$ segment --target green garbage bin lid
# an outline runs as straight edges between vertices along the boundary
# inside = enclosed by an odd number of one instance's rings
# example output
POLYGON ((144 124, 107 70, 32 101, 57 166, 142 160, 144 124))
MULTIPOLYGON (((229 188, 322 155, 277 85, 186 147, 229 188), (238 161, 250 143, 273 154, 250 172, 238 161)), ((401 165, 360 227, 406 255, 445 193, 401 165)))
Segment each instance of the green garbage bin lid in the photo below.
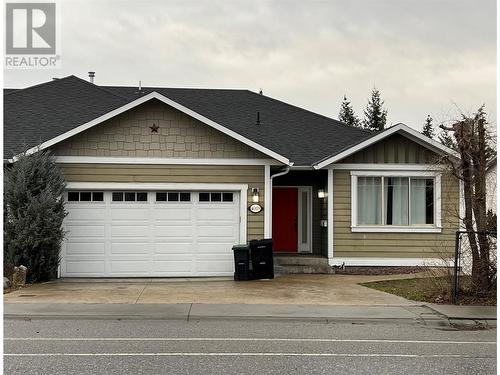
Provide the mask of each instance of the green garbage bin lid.
POLYGON ((232 247, 232 250, 247 250, 247 251, 249 250, 249 246, 246 244, 237 244, 232 247))

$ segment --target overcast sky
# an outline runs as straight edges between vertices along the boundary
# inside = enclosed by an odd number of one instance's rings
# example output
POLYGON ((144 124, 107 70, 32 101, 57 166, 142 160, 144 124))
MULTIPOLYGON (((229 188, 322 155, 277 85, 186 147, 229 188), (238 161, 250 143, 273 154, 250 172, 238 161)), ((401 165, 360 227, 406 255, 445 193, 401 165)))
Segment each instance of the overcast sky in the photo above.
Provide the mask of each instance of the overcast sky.
POLYGON ((496 121, 496 1, 459 0, 323 1, 155 1, 59 0, 62 13, 62 68, 55 70, 9 70, 4 72, 4 87, 22 87, 73 74, 86 79, 87 71, 96 71, 96 84, 137 85, 139 79, 146 86, 262 89, 265 94, 337 119, 341 99, 345 93, 351 99, 358 115, 362 116, 371 89, 375 86, 380 89, 388 111, 388 124, 403 122, 419 130, 428 113, 439 122, 457 117, 457 108, 470 112, 485 102, 492 121, 496 121))

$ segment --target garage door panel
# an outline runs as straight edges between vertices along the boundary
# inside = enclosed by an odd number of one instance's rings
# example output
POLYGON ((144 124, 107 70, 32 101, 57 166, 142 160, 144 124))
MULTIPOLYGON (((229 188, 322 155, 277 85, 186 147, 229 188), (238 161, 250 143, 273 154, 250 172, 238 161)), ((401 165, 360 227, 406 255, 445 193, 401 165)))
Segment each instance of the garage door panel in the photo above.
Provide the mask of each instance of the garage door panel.
POLYGON ((187 226, 177 225, 155 225, 154 229, 154 235, 160 238, 164 237, 171 238, 169 237, 191 238, 193 234, 193 228, 191 225, 187 226))
POLYGON ((63 249, 62 276, 116 277, 175 276, 217 276, 230 275, 234 272, 232 246, 239 241, 240 210, 238 193, 234 192, 234 202, 197 202, 197 192, 191 192, 192 202, 156 202, 153 198, 156 192, 149 192, 149 202, 111 202, 111 192, 107 191, 104 195, 104 202, 67 204, 68 215, 65 220, 65 230, 69 231, 63 249))
POLYGON ((150 207, 148 206, 131 204, 126 207, 118 207, 111 205, 111 219, 115 221, 130 220, 131 217, 134 220, 141 220, 149 221, 150 217, 150 207))
POLYGON ((111 273, 122 274, 148 274, 150 267, 149 261, 147 260, 133 259, 135 260, 127 260, 112 260, 110 264, 111 268, 111 273))
POLYGON ((66 273, 71 274, 103 274, 105 271, 105 260, 79 260, 75 259, 74 261, 67 260, 65 264, 66 273))
POLYGON ((204 225, 199 225, 197 229, 198 236, 201 240, 206 237, 211 238, 216 237, 214 238, 229 239, 233 239, 235 233, 234 226, 217 226, 215 231, 214 226, 204 225))
POLYGON ((157 254, 166 254, 170 255, 183 254, 187 254, 189 257, 193 251, 193 246, 192 242, 170 242, 160 243, 158 242, 153 245, 154 253, 157 254))
POLYGON ((90 220, 97 221, 101 221, 105 219, 105 214, 106 210, 105 206, 99 207, 79 207, 74 205, 69 207, 67 204, 66 209, 68 213, 65 220, 72 221, 84 222, 90 220))
POLYGON ((71 239, 76 238, 104 238, 105 234, 105 230, 104 225, 80 225, 72 223, 66 226, 67 238, 71 239))
POLYGON ((144 225, 144 223, 138 223, 134 225, 124 225, 112 224, 111 235, 113 238, 122 237, 149 237, 149 225, 144 225))
POLYGON ((197 216, 198 220, 212 221, 217 220, 234 222, 235 217, 237 216, 237 212, 235 212, 234 205, 232 205, 225 207, 217 207, 213 205, 209 205, 198 210, 198 214, 197 216))
POLYGON ((183 205, 163 204, 155 205, 152 215, 154 220, 168 221, 172 221, 176 222, 180 221, 191 222, 193 216, 192 209, 192 205, 183 205))
POLYGON ((180 260, 169 259, 167 260, 156 260, 153 264, 153 271, 156 273, 164 273, 189 274, 192 272, 192 259, 180 260))
POLYGON ((232 259, 228 260, 218 259, 211 259, 213 260, 197 261, 196 264, 196 272, 207 273, 218 274, 227 273, 231 274, 232 272, 233 263, 232 259))
POLYGON ((229 241, 225 243, 221 242, 198 242, 198 246, 197 248, 198 254, 204 253, 209 254, 228 254, 232 257, 233 256, 232 251, 232 246, 235 245, 231 242, 229 241))
POLYGON ((145 243, 141 242, 135 243, 117 243, 115 242, 111 244, 111 253, 115 255, 121 255, 119 254, 128 255, 135 255, 133 254, 142 255, 146 255, 150 252, 151 244, 149 243, 145 243))
POLYGON ((105 242, 93 242, 89 241, 84 243, 74 242, 67 242, 66 247, 66 255, 77 255, 96 254, 100 254, 105 255, 105 242))

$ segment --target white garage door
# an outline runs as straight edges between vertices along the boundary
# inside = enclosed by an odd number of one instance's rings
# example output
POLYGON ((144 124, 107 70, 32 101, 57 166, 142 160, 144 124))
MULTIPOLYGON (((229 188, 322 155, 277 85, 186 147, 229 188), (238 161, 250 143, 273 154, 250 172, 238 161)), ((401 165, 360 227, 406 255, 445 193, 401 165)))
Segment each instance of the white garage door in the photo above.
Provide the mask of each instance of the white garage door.
POLYGON ((66 208, 68 212, 65 222, 66 238, 63 248, 61 266, 61 277, 130 277, 163 276, 231 276, 234 270, 232 248, 234 244, 239 243, 240 223, 239 193, 215 191, 209 192, 182 191, 68 191, 66 208))

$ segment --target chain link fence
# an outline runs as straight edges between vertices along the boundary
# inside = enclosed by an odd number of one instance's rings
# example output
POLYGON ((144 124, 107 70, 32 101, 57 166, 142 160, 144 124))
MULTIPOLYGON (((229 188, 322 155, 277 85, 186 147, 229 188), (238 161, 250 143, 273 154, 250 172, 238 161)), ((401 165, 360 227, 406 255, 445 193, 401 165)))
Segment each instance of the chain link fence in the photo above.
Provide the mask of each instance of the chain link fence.
POLYGON ((456 231, 455 250, 452 290, 453 303, 457 303, 461 297, 481 297, 485 294, 496 289, 497 269, 497 232, 478 232, 456 231), (489 247, 489 251, 487 255, 488 291, 480 290, 474 285, 473 278, 473 266, 474 258, 472 249, 470 244, 469 235, 474 235, 477 242, 478 236, 486 236, 489 247))

